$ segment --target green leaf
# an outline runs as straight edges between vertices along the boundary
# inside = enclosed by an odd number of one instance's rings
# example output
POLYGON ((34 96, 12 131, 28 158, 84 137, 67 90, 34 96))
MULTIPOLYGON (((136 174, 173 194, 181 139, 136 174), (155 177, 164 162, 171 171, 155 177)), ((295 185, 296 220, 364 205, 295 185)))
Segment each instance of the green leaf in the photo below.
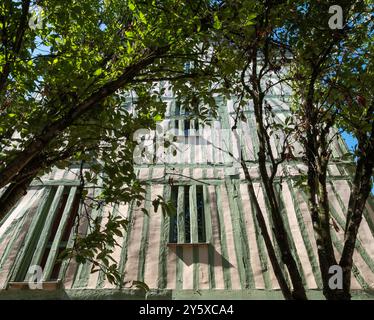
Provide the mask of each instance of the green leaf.
POLYGON ((125 34, 128 39, 130 39, 134 38, 134 33, 130 31, 125 31, 125 34))
POLYGON ((135 6, 134 2, 132 0, 128 0, 128 6, 131 11, 134 11, 136 7, 135 6))
POLYGON ((104 69, 100 68, 96 70, 93 74, 93 75, 98 76, 102 74, 103 70, 104 69))
POLYGON ((218 30, 219 28, 220 30, 222 26, 222 22, 219 19, 217 15, 217 13, 215 13, 214 16, 214 20, 213 27, 218 30))
POLYGON ((257 15, 256 13, 253 13, 249 15, 244 26, 247 26, 255 24, 255 21, 252 20, 254 19, 258 16, 257 15))
POLYGON ((144 14, 141 12, 139 12, 139 17, 142 23, 143 22, 145 24, 147 24, 147 21, 144 14))
POLYGON ((154 121, 162 121, 162 116, 158 114, 159 115, 154 116, 154 119, 153 117, 154 121))

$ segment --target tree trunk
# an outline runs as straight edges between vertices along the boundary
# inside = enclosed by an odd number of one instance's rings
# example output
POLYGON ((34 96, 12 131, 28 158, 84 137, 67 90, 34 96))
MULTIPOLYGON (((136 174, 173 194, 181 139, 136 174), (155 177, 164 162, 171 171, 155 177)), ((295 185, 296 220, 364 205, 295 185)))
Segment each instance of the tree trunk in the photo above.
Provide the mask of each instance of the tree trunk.
POLYGON ((264 217, 256 196, 251 177, 246 164, 244 160, 241 160, 241 164, 245 177, 247 181, 247 188, 256 210, 256 218, 259 224, 260 229, 265 243, 274 272, 281 289, 283 295, 286 300, 292 300, 297 298, 292 295, 290 288, 289 288, 281 268, 278 261, 266 224, 264 217))
MULTIPOLYGON (((263 103, 261 96, 253 96, 255 119, 257 127, 257 134, 259 141, 259 150, 258 154, 259 160, 258 160, 261 178, 263 182, 265 190, 270 206, 271 215, 274 225, 276 240, 281 252, 282 261, 286 266, 289 272, 292 284, 293 284, 293 295, 296 300, 307 300, 306 294, 302 279, 295 260, 292 253, 289 241, 280 210, 273 184, 270 180, 266 165, 266 154, 268 153, 271 158, 274 159, 266 130, 264 126, 262 109, 263 103)), ((276 166, 273 164, 272 170, 277 170, 276 166)))
POLYGON ((357 164, 348 206, 345 234, 345 241, 343 250, 339 265, 343 268, 343 299, 350 299, 350 295, 351 273, 353 261, 353 255, 358 231, 367 199, 371 191, 372 184, 371 181, 373 175, 374 161, 374 125, 373 123, 370 137, 364 136, 359 141, 358 149, 360 154, 357 164))
POLYGON ((304 144, 307 166, 307 182, 309 190, 308 207, 310 211, 316 242, 323 287, 323 293, 327 300, 335 300, 339 299, 339 291, 330 289, 329 284, 330 275, 329 272, 330 267, 337 264, 332 243, 330 229, 330 220, 329 203, 326 182, 328 161, 326 140, 326 136, 329 131, 330 125, 328 125, 324 128, 318 126, 318 114, 314 102, 315 83, 319 72, 317 63, 314 67, 308 87, 306 99, 304 104, 306 129, 306 140, 304 144), (316 137, 320 138, 319 142, 316 137))

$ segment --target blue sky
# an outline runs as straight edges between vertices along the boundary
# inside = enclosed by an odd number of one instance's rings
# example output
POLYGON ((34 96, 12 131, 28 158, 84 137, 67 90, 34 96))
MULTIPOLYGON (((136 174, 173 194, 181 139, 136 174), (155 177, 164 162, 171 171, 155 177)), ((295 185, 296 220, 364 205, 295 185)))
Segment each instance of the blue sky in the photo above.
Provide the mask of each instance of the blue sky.
POLYGON ((350 150, 352 152, 357 144, 357 140, 351 135, 346 132, 341 133, 342 137, 345 141, 347 145, 350 150))
MULTIPOLYGON (((349 134, 345 132, 344 131, 341 135, 342 137, 345 141, 347 145, 350 150, 350 151, 354 151, 355 148, 357 144, 357 140, 349 134)), ((371 191, 374 196, 374 184, 371 191)))

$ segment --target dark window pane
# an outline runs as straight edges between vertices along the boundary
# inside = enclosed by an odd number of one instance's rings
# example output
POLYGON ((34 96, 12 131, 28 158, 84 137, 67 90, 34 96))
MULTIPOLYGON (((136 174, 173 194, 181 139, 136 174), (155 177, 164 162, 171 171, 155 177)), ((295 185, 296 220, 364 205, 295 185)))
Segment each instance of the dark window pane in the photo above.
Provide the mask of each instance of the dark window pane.
POLYGON ((204 207, 203 190, 203 186, 197 186, 196 189, 197 212, 198 232, 198 242, 206 242, 205 229, 205 224, 204 207))
POLYGON ((184 189, 184 209, 185 227, 185 241, 186 243, 190 243, 191 242, 190 225, 190 211, 189 194, 190 188, 189 186, 185 186, 184 189))
MULTIPOLYGON (((178 239, 178 234, 177 219, 177 215, 174 215, 170 217, 170 240, 168 240, 172 243, 177 243, 178 239)), ((177 208, 178 188, 178 186, 172 186, 171 189, 171 200, 172 202, 174 207, 177 208)))
POLYGON ((66 204, 68 196, 67 192, 62 195, 57 211, 58 210, 54 218, 53 224, 50 232, 48 242, 53 242, 53 240, 55 236, 61 220, 66 204))
POLYGON ((69 239, 74 223, 79 208, 80 200, 79 196, 76 196, 76 197, 73 204, 72 209, 68 218, 63 235, 61 241, 63 242, 67 242, 69 239))
POLYGON ((184 133, 185 137, 188 137, 190 128, 190 121, 188 120, 184 120, 184 133))
POLYGON ((47 246, 44 251, 43 256, 40 263, 40 267, 41 267, 43 271, 44 269, 49 255, 50 249, 50 244, 48 245, 47 246))
POLYGON ((195 121, 195 130, 196 140, 195 138, 196 144, 198 144, 200 143, 199 136, 199 121, 197 118, 195 121))
POLYGON ((199 122, 196 118, 195 123, 195 127, 196 133, 199 129, 199 122))
POLYGON ((180 116, 180 113, 181 105, 180 101, 176 101, 175 106, 175 116, 180 116))
POLYGON ((49 281, 54 281, 58 280, 58 278, 62 264, 62 262, 59 258, 60 255, 65 248, 61 247, 60 247, 58 251, 57 259, 55 263, 49 279, 49 281))

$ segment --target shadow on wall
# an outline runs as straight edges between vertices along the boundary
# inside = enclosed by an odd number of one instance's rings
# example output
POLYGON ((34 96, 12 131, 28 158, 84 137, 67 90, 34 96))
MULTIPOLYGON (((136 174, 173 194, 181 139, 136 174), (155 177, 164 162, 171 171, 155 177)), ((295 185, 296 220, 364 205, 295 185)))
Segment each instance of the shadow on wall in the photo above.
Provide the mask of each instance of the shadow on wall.
POLYGON ((188 266, 194 263, 199 263, 211 265, 216 266, 221 266, 224 268, 230 268, 234 266, 223 256, 216 250, 212 244, 202 243, 197 244, 177 244, 169 247, 169 250, 172 252, 182 261, 188 266))

